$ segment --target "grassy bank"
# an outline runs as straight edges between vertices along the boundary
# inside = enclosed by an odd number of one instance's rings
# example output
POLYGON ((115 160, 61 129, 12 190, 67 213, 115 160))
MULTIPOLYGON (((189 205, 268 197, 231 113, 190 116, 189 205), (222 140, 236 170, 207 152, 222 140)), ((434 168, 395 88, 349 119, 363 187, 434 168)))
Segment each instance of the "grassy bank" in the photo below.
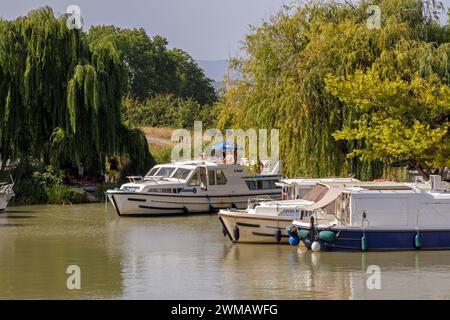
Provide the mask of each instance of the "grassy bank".
POLYGON ((146 137, 153 157, 158 164, 171 162, 171 152, 173 147, 173 143, 171 140, 171 136, 174 128, 164 127, 142 127, 141 129, 144 133, 146 137))

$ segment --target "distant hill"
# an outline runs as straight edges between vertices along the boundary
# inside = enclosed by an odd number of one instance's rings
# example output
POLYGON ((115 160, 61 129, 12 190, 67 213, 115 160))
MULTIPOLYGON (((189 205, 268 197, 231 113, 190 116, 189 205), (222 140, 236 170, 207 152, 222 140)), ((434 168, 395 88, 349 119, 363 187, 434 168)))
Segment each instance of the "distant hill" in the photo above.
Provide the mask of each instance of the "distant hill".
POLYGON ((204 70, 207 77, 217 82, 224 80, 224 76, 226 75, 227 71, 228 61, 226 60, 197 60, 198 65, 204 70))

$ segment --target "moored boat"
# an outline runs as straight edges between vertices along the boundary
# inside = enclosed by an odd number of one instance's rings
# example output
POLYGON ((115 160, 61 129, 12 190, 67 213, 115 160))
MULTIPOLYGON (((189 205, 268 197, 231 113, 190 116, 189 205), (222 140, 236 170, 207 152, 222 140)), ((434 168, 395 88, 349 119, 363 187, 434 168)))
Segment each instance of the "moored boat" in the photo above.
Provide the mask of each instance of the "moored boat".
POLYGON ((216 212, 221 209, 230 208, 243 209, 247 207, 248 199, 255 196, 266 195, 276 199, 281 198, 281 188, 275 184, 282 178, 277 172, 257 175, 250 175, 246 173, 244 166, 237 164, 228 164, 199 160, 186 161, 154 166, 145 177, 129 177, 130 182, 121 186, 120 190, 108 190, 107 195, 119 216, 161 215, 176 214, 205 213, 216 212))
POLYGON ((294 219, 302 217, 304 214, 300 208, 317 203, 325 194, 328 189, 326 187, 314 188, 318 183, 332 183, 336 184, 351 183, 355 183, 359 181, 351 178, 326 178, 324 179, 283 179, 276 184, 283 187, 284 198, 289 200, 274 201, 270 199, 258 197, 250 200, 246 210, 228 209, 219 211, 218 216, 223 228, 223 232, 224 236, 228 236, 231 241, 235 243, 256 243, 289 244, 289 235, 286 229, 289 227, 294 219))
POLYGON ((427 250, 450 249, 450 191, 442 188, 439 176, 432 176, 431 186, 395 183, 367 183, 356 186, 338 187, 331 186, 330 190, 334 193, 334 211, 330 212, 328 220, 322 221, 316 218, 316 214, 323 210, 315 204, 303 207, 302 210, 308 211, 311 217, 309 221, 294 221, 290 229, 290 233, 294 243, 300 240, 309 249, 316 251, 382 251, 405 250, 427 250))

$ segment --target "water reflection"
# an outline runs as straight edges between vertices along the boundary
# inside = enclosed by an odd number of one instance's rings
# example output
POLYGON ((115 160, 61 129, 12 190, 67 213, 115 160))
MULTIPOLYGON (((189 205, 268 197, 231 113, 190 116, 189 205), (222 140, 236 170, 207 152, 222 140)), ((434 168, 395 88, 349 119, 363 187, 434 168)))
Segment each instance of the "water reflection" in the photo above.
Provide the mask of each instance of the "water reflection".
POLYGON ((52 299, 106 298, 121 296, 121 274, 120 257, 109 255, 105 247, 105 235, 100 217, 102 213, 90 206, 82 208, 75 207, 60 207, 38 206, 27 212, 26 217, 13 210, 2 216, 1 222, 7 221, 10 228, 0 228, 0 298, 31 299, 47 298, 52 299), (68 290, 66 286, 66 268, 73 264, 81 267, 82 290, 68 290), (88 216, 85 211, 89 212, 88 216))
POLYGON ((220 225, 215 215, 149 219, 117 218, 111 208, 105 214, 103 204, 65 207, 45 206, 18 208, 0 217, 0 298, 50 298, 59 299, 82 298, 165 299, 345 299, 450 298, 448 291, 450 284, 450 251, 435 252, 333 253, 316 253, 287 246, 265 245, 231 244, 227 238, 222 236, 220 225), (82 273, 82 291, 71 291, 66 288, 66 267, 72 264, 80 265, 82 273), (380 266, 381 273, 381 290, 368 290, 366 283, 368 277, 367 268, 372 265, 380 266))

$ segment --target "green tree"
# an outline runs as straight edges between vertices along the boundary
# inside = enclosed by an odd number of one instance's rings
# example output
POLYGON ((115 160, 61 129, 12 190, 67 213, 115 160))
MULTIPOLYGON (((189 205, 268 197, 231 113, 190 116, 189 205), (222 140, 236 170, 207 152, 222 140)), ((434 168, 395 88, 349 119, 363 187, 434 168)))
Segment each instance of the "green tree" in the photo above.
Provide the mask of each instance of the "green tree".
POLYGON ((215 103, 216 97, 212 81, 206 77, 203 71, 187 53, 179 49, 167 49, 168 41, 160 35, 150 38, 143 29, 123 29, 112 26, 99 26, 90 28, 89 35, 89 41, 93 47, 98 42, 105 38, 114 40, 125 63, 128 79, 128 93, 132 97, 142 101, 160 94, 170 94, 184 98, 192 98, 202 105, 215 103))
POLYGON ((327 87, 332 93, 348 106, 353 108, 361 114, 360 118, 342 130, 335 133, 334 137, 339 140, 357 140, 363 142, 363 148, 356 148, 347 156, 352 157, 359 157, 364 160, 380 160, 388 164, 393 162, 407 161, 414 167, 427 179, 432 172, 442 174, 445 167, 450 165, 450 139, 448 130, 450 122, 450 88, 444 84, 435 76, 425 79, 416 74, 410 81, 405 81, 398 78, 394 80, 382 80, 376 69, 372 69, 366 73, 358 72, 354 75, 343 77, 328 77, 327 82, 327 87), (433 172, 434 167, 438 169, 433 172))
POLYGON ((243 46, 244 56, 237 58, 235 64, 242 77, 216 106, 219 126, 224 127, 280 128, 280 153, 285 173, 290 176, 330 176, 353 174, 360 178, 371 179, 382 175, 383 163, 375 158, 345 157, 354 149, 362 150, 365 146, 362 140, 334 139, 333 133, 349 126, 362 115, 360 111, 346 104, 341 95, 333 95, 326 87, 326 76, 341 77, 354 74, 358 71, 366 71, 375 66, 383 78, 396 79, 399 74, 405 81, 412 78, 417 71, 439 70, 438 77, 448 81, 447 51, 442 46, 436 55, 429 57, 427 47, 439 46, 448 42, 448 28, 439 25, 437 15, 443 8, 437 1, 407 0, 389 0, 363 1, 352 4, 348 2, 318 1, 286 7, 248 35, 243 46), (382 13, 381 29, 367 29, 367 8, 371 4, 379 5, 382 13))
POLYGON ((202 106, 196 101, 192 99, 185 99, 171 95, 159 95, 141 102, 128 98, 123 100, 123 112, 124 118, 130 125, 135 126, 165 127, 192 128, 195 121, 202 121, 205 126, 212 125, 212 113, 213 109, 207 105, 202 106))
POLYGON ((51 9, 47 7, 29 13, 28 16, 19 18, 13 21, 0 20, 0 151, 2 159, 41 159, 47 164, 51 163, 58 167, 63 163, 76 165, 81 163, 92 172, 101 172, 105 157, 115 154, 123 155, 136 165, 135 169, 140 171, 145 169, 152 161, 145 138, 142 133, 127 129, 121 122, 121 101, 124 90, 124 68, 115 44, 107 39, 100 41, 94 46, 89 47, 84 31, 67 29, 65 18, 56 19, 51 9))

